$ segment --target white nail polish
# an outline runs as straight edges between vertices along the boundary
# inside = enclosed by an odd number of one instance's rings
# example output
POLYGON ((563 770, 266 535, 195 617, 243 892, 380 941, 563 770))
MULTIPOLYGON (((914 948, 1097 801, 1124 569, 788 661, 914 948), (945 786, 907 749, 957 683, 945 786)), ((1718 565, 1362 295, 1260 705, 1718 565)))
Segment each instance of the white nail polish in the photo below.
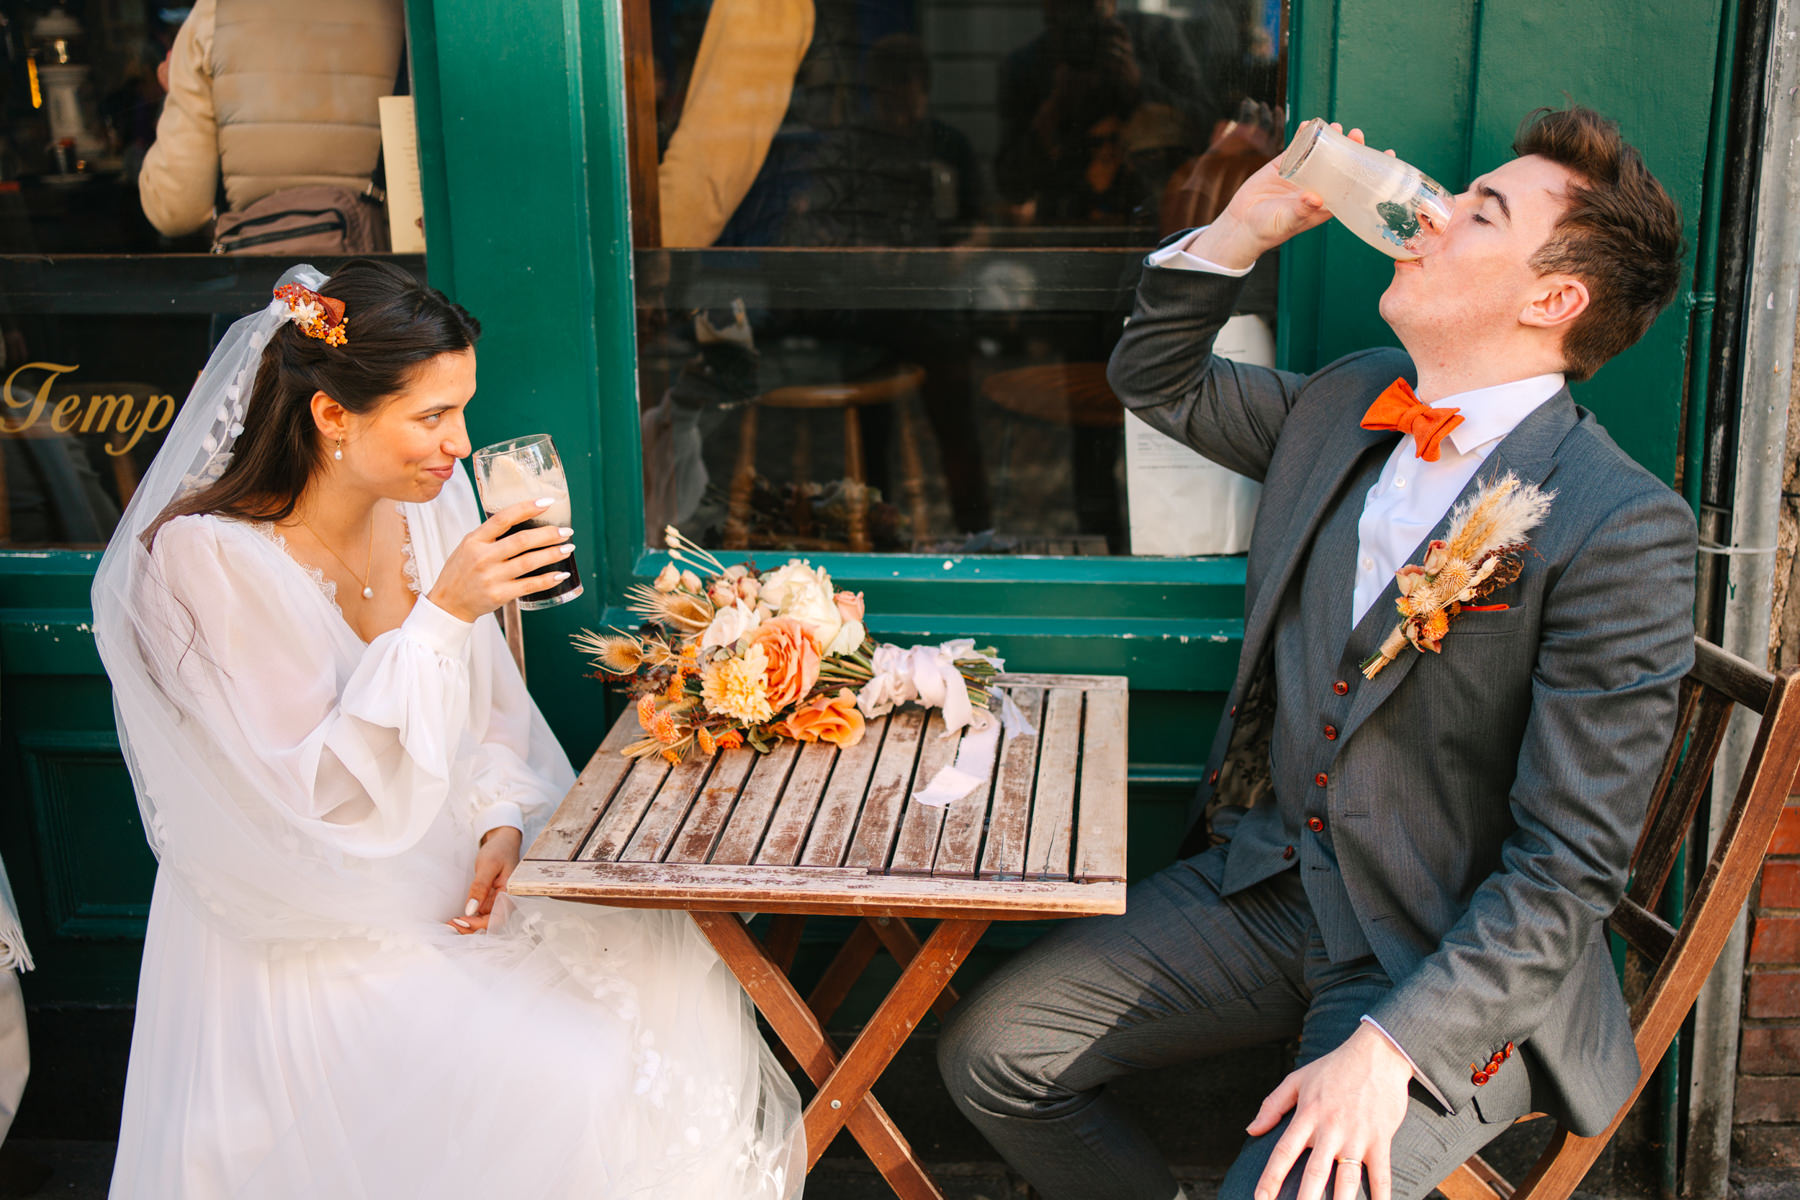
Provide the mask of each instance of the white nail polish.
POLYGON ((566 539, 572 537, 573 528, 563 527, 558 530, 559 537, 566 539))
POLYGON ((479 910, 479 902, 472 898, 466 904, 464 916, 469 917, 476 915, 479 910))
POLYGON ((460 919, 453 919, 451 923, 455 926, 465 930, 473 928, 467 921, 460 919))
POLYGON ((554 572, 551 577, 556 581, 559 582, 569 577, 569 572, 554 572))
POLYGON ((573 543, 567 543, 560 547, 561 554, 565 556, 572 554, 575 547, 573 543))
POLYGON ((556 502, 554 498, 542 498, 536 501, 536 506, 540 508, 548 508, 556 502))

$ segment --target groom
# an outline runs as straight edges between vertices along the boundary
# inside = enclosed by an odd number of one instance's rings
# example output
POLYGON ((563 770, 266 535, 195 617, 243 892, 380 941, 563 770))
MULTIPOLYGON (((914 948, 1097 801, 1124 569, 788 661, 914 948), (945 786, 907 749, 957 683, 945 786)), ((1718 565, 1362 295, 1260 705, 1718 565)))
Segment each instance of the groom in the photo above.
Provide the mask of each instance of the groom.
POLYGON ((1609 120, 1580 108, 1534 114, 1519 131, 1514 157, 1471 183, 1427 258, 1397 264, 1379 308, 1406 350, 1365 350, 1304 376, 1212 357, 1244 275, 1260 255, 1328 218, 1320 202, 1263 167, 1210 227, 1175 236, 1148 259, 1108 377, 1126 406, 1160 430, 1265 485, 1248 558, 1244 653, 1195 808, 1188 858, 1131 889, 1126 914, 1065 925, 1016 958, 957 1007, 940 1041, 940 1066, 959 1107, 1046 1200, 1168 1200, 1181 1194, 1162 1156, 1105 1088, 1116 1077, 1261 1042, 1298 1038, 1298 1066, 1264 1101, 1220 1192, 1227 1200, 1420 1198, 1521 1114, 1542 1110, 1585 1136, 1603 1131, 1640 1073, 1601 923, 1618 901, 1691 655, 1695 523, 1680 498, 1622 453, 1566 389, 1636 342, 1680 287, 1681 231, 1676 206, 1609 120), (1396 572, 1445 535, 1456 500, 1509 473, 1554 495, 1514 581, 1450 624, 1438 654, 1408 648, 1370 680, 1357 668, 1398 624, 1396 572))

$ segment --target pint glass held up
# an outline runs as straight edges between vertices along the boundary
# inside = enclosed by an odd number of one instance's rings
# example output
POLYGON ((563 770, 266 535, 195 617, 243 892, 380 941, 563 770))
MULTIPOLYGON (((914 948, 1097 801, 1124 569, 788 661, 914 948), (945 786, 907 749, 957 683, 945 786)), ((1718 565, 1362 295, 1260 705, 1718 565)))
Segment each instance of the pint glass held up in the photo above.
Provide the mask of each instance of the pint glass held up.
POLYGON ((1429 252, 1431 239, 1446 228, 1453 214, 1453 197, 1444 187, 1404 161, 1357 142, 1331 128, 1323 119, 1315 118, 1301 124, 1277 167, 1282 178, 1323 198, 1332 215, 1365 242, 1393 258, 1404 261, 1420 258, 1429 252))
MULTIPOLYGON (((568 486, 560 459, 549 435, 533 435, 483 447, 473 455, 476 484, 484 510, 490 515, 511 505, 549 497, 556 502, 508 530, 504 537, 528 528, 570 526, 571 510, 568 486)), ((544 575, 566 570, 569 577, 543 590, 520 598, 521 611, 550 608, 580 596, 583 590, 574 554, 532 571, 527 575, 544 575)))

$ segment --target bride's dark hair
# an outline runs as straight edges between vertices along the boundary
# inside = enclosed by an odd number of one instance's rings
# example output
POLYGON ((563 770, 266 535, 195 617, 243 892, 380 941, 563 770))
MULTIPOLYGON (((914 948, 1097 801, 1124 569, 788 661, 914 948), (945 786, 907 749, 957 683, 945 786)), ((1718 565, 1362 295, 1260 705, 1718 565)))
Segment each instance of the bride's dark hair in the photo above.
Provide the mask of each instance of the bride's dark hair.
POLYGON ((329 448, 314 424, 310 400, 321 391, 353 413, 366 416, 403 390, 418 367, 438 356, 472 348, 480 335, 480 323, 460 306, 396 265, 360 258, 342 265, 319 290, 321 294, 344 302, 348 343, 334 347, 287 322, 275 330, 263 352, 248 399, 242 432, 235 441, 230 462, 217 480, 173 502, 151 529, 150 538, 168 519, 191 514, 219 514, 263 521, 281 521, 291 516, 308 482, 325 461, 329 448))

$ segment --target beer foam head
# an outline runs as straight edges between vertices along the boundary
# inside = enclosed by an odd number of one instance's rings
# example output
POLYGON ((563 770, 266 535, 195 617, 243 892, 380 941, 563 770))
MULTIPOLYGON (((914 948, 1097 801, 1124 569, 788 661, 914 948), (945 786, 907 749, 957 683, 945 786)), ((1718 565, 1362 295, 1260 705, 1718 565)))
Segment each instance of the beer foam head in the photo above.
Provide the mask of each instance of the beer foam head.
POLYGON ((482 492, 484 506, 491 513, 510 506, 547 497, 553 498, 557 502, 544 510, 541 518, 544 522, 570 525, 571 509, 565 475, 559 467, 536 469, 514 457, 499 456, 486 461, 482 492))

